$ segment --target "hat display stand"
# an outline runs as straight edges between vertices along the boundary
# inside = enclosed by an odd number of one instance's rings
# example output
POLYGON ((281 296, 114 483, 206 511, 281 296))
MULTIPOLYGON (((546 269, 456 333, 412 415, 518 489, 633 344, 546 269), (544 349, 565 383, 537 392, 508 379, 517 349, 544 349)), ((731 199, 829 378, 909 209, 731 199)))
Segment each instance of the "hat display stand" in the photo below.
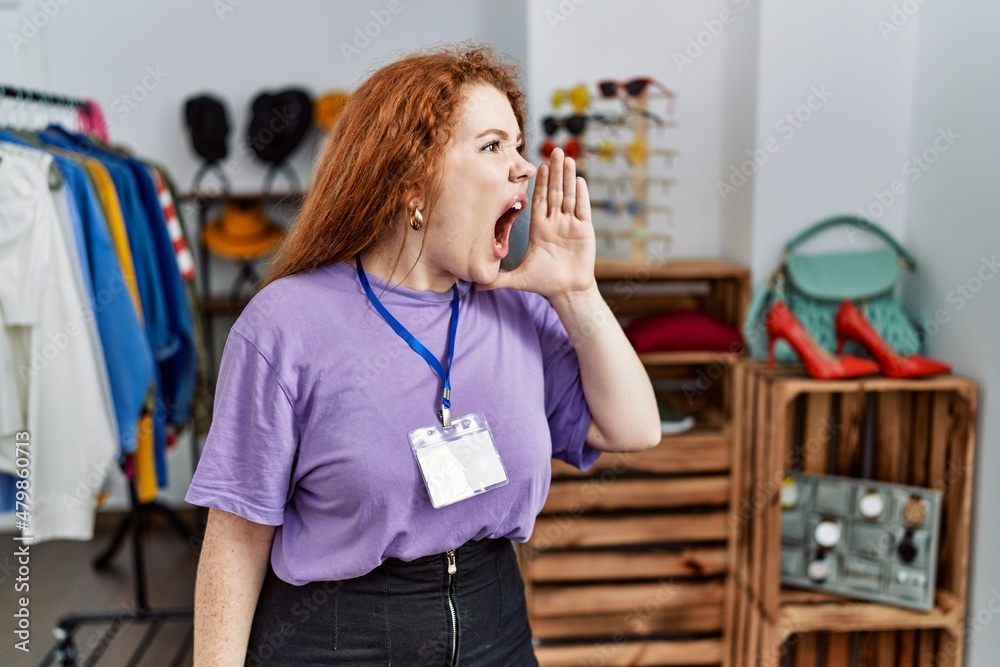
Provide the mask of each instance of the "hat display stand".
POLYGON ((203 94, 186 99, 183 109, 184 125, 193 149, 202 159, 202 163, 194 176, 191 188, 194 191, 201 191, 204 178, 210 173, 214 173, 222 189, 230 190, 230 181, 218 162, 228 156, 228 137, 230 126, 227 109, 223 100, 213 95, 203 94))
POLYGON ((239 299, 245 292, 245 288, 252 289, 259 280, 255 264, 261 257, 273 251, 283 237, 284 228, 271 222, 268 211, 260 200, 251 197, 229 199, 218 218, 202 226, 202 245, 214 256, 238 263, 239 272, 229 291, 229 299, 239 299))
POLYGON ((205 178, 209 173, 213 173, 216 177, 222 190, 227 191, 231 190, 231 183, 226 174, 217 161, 205 161, 199 167, 192 181, 191 191, 203 191, 203 182, 205 178))
POLYGON ((285 161, 271 165, 265 175, 263 189, 264 193, 271 193, 275 178, 280 174, 284 174, 289 184, 291 190, 298 190, 301 186, 297 175, 294 169, 285 161))
POLYGON ((292 190, 300 189, 299 177, 288 162, 289 157, 303 144, 313 125, 313 102, 309 93, 303 89, 294 87, 275 92, 263 91, 252 101, 247 132, 247 141, 256 157, 269 165, 264 181, 263 192, 269 193, 278 174, 284 174, 292 190))
POLYGON ((189 212, 189 218, 197 221, 197 265, 200 300, 199 306, 206 343, 206 352, 209 363, 209 382, 214 383, 217 372, 217 350, 221 349, 216 337, 216 319, 236 317, 248 303, 253 289, 260 279, 262 260, 275 248, 287 221, 293 218, 305 195, 299 190, 256 192, 251 191, 233 192, 227 191, 210 193, 195 191, 182 194, 180 199, 189 212))

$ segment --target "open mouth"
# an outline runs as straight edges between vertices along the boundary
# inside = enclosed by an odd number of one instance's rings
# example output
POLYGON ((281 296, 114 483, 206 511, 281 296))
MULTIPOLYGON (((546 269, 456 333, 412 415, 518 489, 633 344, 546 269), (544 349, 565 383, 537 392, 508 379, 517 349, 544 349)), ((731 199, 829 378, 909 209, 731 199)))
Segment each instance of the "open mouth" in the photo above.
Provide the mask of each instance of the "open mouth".
POLYGON ((522 194, 518 194, 510 204, 498 218, 494 227, 494 253, 496 258, 501 260, 506 257, 509 251, 509 243, 510 233, 514 223, 526 203, 526 196, 522 194))

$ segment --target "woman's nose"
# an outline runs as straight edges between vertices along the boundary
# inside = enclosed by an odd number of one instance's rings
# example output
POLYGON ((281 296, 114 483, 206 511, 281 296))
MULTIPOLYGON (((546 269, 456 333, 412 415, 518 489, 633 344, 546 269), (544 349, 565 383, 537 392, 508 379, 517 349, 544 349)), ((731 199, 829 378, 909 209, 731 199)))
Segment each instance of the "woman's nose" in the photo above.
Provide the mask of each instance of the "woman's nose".
POLYGON ((511 176, 513 181, 518 182, 524 180, 530 180, 535 174, 537 170, 535 166, 521 155, 518 155, 515 159, 515 161, 511 168, 511 176))

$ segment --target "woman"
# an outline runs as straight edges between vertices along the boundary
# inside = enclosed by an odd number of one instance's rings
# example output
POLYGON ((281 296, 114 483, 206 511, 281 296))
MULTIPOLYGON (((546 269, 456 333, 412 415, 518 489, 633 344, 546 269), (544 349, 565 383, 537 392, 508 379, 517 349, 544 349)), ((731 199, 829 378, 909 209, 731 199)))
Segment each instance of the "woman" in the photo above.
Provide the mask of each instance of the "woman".
POLYGON ((527 256, 516 270, 500 273, 510 231, 536 169, 523 158, 524 98, 515 81, 516 71, 481 47, 417 54, 384 67, 357 88, 333 132, 301 216, 275 258, 264 285, 233 326, 223 354, 212 426, 187 499, 211 508, 196 584, 195 659, 196 665, 535 665, 530 630, 511 541, 526 541, 547 494, 552 456, 587 469, 602 451, 638 451, 659 443, 659 419, 650 380, 597 289, 594 277, 595 243, 586 184, 559 150, 537 172, 527 256), (457 441, 440 440, 481 425, 489 428, 457 441), (425 437, 439 440, 434 448, 414 449, 425 437), (451 464, 436 465, 430 453, 444 454, 451 464))

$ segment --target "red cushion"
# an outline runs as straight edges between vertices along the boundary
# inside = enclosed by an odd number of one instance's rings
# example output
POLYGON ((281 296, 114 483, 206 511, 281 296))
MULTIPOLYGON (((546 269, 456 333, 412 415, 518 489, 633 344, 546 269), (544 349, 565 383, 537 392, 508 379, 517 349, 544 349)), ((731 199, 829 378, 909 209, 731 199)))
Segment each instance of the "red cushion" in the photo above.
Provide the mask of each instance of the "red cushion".
POLYGON ((638 353, 665 351, 709 351, 736 352, 742 345, 742 337, 737 329, 694 309, 681 309, 671 312, 638 318, 625 325, 624 332, 638 353))

